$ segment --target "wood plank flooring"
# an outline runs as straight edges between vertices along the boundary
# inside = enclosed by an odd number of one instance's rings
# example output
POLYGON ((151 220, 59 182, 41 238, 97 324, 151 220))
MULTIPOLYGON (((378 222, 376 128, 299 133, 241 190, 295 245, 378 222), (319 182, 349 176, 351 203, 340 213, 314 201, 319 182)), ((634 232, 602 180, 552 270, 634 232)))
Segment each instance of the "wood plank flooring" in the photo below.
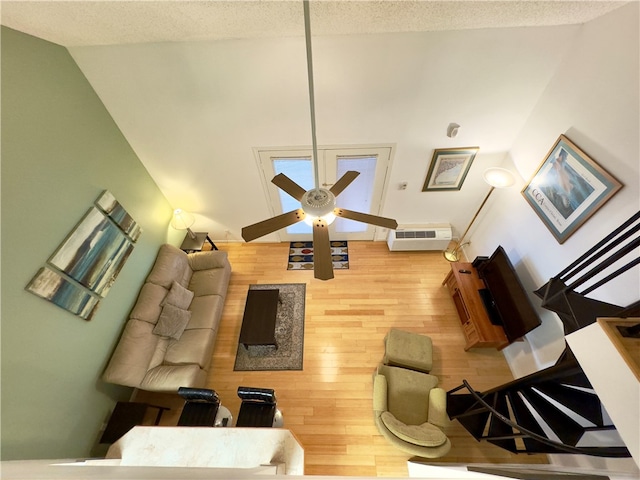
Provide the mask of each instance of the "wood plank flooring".
MULTIPOLYGON (((235 243, 217 244, 220 249, 228 252, 233 271, 208 380, 208 387, 217 390, 224 405, 236 415, 240 403, 235 391, 239 385, 274 388, 285 420, 285 427, 293 432, 305 449, 305 475, 408 476, 406 462, 411 456, 394 448, 378 433, 373 421, 372 404, 372 374, 383 355, 383 338, 391 327, 427 334, 432 337, 434 348, 434 374, 440 378, 440 386, 447 390, 456 387, 465 379, 477 390, 481 391, 511 381, 513 377, 501 353, 493 349, 474 349, 465 353, 461 327, 452 300, 441 283, 450 267, 439 252, 389 252, 385 242, 353 242, 349 243, 350 270, 335 270, 335 280, 317 281, 309 271, 287 271, 288 244, 235 243), (303 371, 234 372, 233 368, 248 285, 261 283, 306 283, 304 367, 303 371)), ((449 454, 437 462, 474 463, 548 463, 545 455, 513 455, 491 444, 477 442, 455 421, 446 431, 453 445, 449 454)), ((135 399, 176 407, 163 417, 163 424, 176 425, 182 403, 177 396, 138 392, 135 399)))

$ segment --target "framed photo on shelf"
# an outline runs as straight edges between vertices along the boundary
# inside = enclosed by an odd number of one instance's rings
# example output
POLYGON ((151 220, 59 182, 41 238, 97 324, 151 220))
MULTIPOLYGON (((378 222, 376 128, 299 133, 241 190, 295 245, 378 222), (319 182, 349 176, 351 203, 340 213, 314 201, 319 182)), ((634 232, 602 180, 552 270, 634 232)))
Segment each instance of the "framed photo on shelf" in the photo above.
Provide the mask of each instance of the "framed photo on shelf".
POLYGON ((545 225, 560 244, 564 243, 572 234, 622 187, 621 183, 612 176, 565 136, 561 135, 546 156, 529 182, 523 189, 521 193, 545 225))
POLYGON ((437 191, 460 190, 470 167, 479 149, 478 147, 467 147, 463 148, 435 149, 422 191, 437 191))

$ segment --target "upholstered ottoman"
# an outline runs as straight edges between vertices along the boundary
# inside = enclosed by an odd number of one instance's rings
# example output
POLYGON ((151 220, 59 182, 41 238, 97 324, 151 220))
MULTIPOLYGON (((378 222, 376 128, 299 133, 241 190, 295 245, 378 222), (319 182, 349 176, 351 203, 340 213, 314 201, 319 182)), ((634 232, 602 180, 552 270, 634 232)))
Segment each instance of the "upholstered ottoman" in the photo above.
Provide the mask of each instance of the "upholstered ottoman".
POLYGON ((382 362, 387 365, 396 366, 422 372, 429 373, 432 368, 432 342, 431 338, 427 336, 395 329, 391 329, 385 338, 385 354, 382 362))

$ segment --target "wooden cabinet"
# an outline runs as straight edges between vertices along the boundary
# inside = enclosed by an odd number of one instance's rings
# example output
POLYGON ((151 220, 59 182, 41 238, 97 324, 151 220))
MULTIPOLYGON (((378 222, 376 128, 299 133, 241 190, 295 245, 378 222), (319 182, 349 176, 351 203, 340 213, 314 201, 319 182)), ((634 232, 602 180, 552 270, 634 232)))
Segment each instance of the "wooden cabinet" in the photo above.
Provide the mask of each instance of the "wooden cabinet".
POLYGON ((492 347, 501 349, 510 344, 503 329, 500 325, 492 324, 486 311, 479 292, 486 287, 471 263, 461 262, 452 262, 451 270, 442 283, 447 286, 455 304, 466 341, 465 351, 475 347, 492 347))

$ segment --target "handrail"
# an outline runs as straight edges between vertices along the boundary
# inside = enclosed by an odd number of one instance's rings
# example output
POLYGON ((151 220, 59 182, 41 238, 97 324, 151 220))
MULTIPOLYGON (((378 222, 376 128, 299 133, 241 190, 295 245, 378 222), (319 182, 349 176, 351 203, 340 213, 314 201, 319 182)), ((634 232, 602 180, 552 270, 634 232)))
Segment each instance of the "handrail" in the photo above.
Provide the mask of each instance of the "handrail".
MULTIPOLYGON (((467 381, 463 379, 463 385, 477 401, 500 420, 520 432, 546 445, 571 453, 580 454, 584 454, 588 451, 588 454, 593 456, 616 457, 628 457, 629 453, 625 447, 626 452, 611 452, 609 447, 607 454, 592 453, 594 448, 589 446, 587 450, 579 447, 575 447, 554 441, 525 428, 512 421, 485 402, 481 395, 472 388, 467 381)), ((462 388, 460 387, 454 390, 462 388)))

